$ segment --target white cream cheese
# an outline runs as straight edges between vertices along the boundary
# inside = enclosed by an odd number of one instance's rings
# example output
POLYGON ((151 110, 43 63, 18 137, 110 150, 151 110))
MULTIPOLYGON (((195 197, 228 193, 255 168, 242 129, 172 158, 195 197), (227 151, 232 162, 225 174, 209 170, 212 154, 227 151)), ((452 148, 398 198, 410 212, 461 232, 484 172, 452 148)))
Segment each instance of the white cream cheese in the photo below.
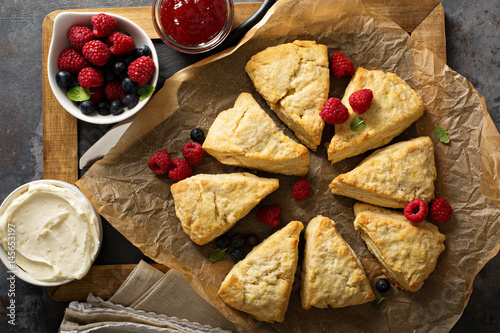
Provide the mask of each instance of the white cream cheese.
POLYGON ((73 279, 80 279, 87 273, 94 260, 99 248, 100 242, 98 219, 90 203, 69 188, 48 181, 30 183, 26 189, 14 195, 0 213, 0 233, 3 247, 7 252, 7 229, 10 236, 14 230, 15 244, 15 263, 35 280, 46 282, 55 282, 73 279))

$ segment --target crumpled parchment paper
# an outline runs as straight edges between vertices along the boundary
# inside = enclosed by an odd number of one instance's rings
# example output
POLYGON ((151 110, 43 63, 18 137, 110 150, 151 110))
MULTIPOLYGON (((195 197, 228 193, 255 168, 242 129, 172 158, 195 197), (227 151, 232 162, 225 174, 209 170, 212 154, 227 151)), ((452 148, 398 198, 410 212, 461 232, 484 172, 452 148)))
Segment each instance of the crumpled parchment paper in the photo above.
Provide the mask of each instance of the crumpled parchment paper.
MULTIPOLYGON (((499 251, 500 241, 500 188, 499 183, 500 137, 488 114, 483 99, 466 79, 451 69, 433 54, 416 43, 409 35, 390 20, 367 11, 360 2, 345 0, 280 0, 236 48, 211 57, 178 73, 166 81, 164 86, 141 112, 117 145, 104 159, 95 164, 77 184, 105 218, 147 256, 185 274, 196 291, 216 307, 243 332, 346 332, 360 331, 381 332, 410 331, 427 332, 448 331, 459 319, 468 301, 476 273, 499 251), (425 135, 433 138, 438 175, 435 194, 449 199, 455 213, 450 221, 437 225, 446 236, 445 250, 439 258, 436 269, 418 292, 412 293, 393 288, 385 296, 388 305, 382 310, 376 311, 366 304, 339 309, 320 309, 302 310, 300 303, 300 264, 298 269, 285 322, 273 324, 254 321, 248 314, 229 308, 217 295, 217 290, 233 263, 228 256, 214 264, 207 259, 215 247, 213 242, 204 246, 195 245, 183 231, 175 213, 168 177, 157 176, 147 168, 147 161, 151 154, 160 149, 167 149, 172 157, 181 157, 181 147, 189 138, 190 129, 201 127, 206 133, 218 113, 231 107, 241 92, 250 92, 287 135, 294 138, 293 133, 281 123, 255 90, 243 67, 251 56, 267 47, 296 40, 315 40, 328 46, 329 54, 342 50, 357 66, 394 72, 408 82, 422 97, 428 109, 426 114, 393 142, 425 135), (452 141, 448 144, 439 143, 432 133, 436 124, 446 128, 452 141)), ((328 185, 334 177, 355 167, 368 153, 331 165, 326 158, 326 149, 322 144, 316 153, 311 152, 311 166, 308 176, 313 188, 312 196, 301 202, 292 199, 290 192, 294 177, 256 172, 259 176, 280 178, 280 188, 267 197, 228 233, 256 233, 262 240, 275 230, 254 218, 259 206, 279 203, 283 209, 280 227, 295 219, 306 223, 320 213, 336 221, 339 232, 361 258, 373 284, 381 274, 380 268, 353 227, 353 199, 331 195, 328 185)), ((245 169, 222 165, 205 153, 202 163, 194 168, 194 174, 237 172, 245 169)), ((330 96, 341 98, 349 79, 332 79, 330 96)), ((333 134, 333 126, 327 125, 323 134, 323 142, 328 143, 333 134)))

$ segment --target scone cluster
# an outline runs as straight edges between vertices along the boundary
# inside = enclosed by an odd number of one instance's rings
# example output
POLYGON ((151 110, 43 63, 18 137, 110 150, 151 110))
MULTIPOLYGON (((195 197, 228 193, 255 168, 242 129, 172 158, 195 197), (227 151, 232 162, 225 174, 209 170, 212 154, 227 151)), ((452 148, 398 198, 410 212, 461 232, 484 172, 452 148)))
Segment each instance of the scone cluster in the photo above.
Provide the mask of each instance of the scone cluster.
MULTIPOLYGON (((203 149, 223 164, 287 175, 307 175, 310 162, 309 149, 316 152, 325 125, 320 113, 329 96, 330 76, 327 47, 312 41, 297 41, 268 48, 252 56, 246 64, 245 69, 255 88, 283 123, 291 129, 302 145, 283 133, 250 93, 241 93, 232 108, 220 112, 212 124, 203 144, 203 149)), ((414 292, 420 289, 435 267, 445 239, 436 226, 426 221, 418 224, 409 222, 401 212, 387 208, 402 208, 416 198, 429 202, 434 196, 434 182, 436 178, 433 143, 429 137, 419 137, 376 150, 351 171, 337 176, 329 186, 333 194, 346 196, 361 201, 354 205, 354 225, 389 279, 398 287, 414 292)), ((425 106, 420 96, 402 79, 395 74, 358 67, 347 87, 342 102, 348 108, 349 120, 335 126, 335 133, 328 146, 328 159, 333 163, 386 145, 424 114, 425 106), (367 127, 359 131, 351 130, 349 123, 358 116, 349 105, 349 96, 362 89, 370 89, 373 94, 372 104, 362 117, 367 127)), ((218 291, 223 301, 234 308, 251 314, 255 319, 270 322, 280 322, 284 320, 297 269, 299 254, 298 246, 303 225, 301 221, 293 221, 267 238, 231 269, 218 291)), ((263 178, 243 172, 218 175, 195 175, 171 186, 176 212, 186 234, 198 245, 206 244, 225 232, 246 215, 264 198, 279 187, 278 179, 263 178)), ((308 222, 305 232, 305 245, 301 276, 301 300, 303 309, 332 307, 337 308, 366 303, 375 298, 372 286, 357 255, 336 229, 336 223, 328 217, 318 215, 308 222)))

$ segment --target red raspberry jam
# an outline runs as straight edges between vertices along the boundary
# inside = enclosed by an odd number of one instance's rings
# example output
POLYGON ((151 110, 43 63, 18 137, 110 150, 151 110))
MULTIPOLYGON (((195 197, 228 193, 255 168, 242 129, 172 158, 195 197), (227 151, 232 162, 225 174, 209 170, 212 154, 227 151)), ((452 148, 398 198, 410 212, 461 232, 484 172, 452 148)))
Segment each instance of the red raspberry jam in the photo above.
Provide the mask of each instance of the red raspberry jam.
POLYGON ((163 28, 170 38, 180 44, 188 46, 194 46, 206 43, 212 40, 223 30, 226 20, 228 12, 225 0, 162 0, 160 8, 160 20, 163 28))

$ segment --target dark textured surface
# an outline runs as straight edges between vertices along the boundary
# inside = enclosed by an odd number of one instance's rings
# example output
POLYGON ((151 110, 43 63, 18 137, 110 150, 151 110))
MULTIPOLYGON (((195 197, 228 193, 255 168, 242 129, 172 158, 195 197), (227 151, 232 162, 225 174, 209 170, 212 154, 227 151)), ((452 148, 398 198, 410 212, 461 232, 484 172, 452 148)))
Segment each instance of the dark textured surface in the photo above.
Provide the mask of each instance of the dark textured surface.
MULTIPOLYGON (((42 92, 41 88, 42 56, 42 23, 45 16, 53 10, 79 8, 144 6, 151 5, 151 0, 119 1, 102 0, 98 3, 89 0, 77 1, 14 1, 0 0, 0 60, 0 77, 2 81, 0 92, 0 202, 19 185, 43 177, 42 162, 42 92)), ((446 15, 447 52, 449 66, 470 80, 485 98, 491 116, 500 129, 500 91, 498 82, 500 62, 500 0, 442 0, 446 15)), ((0 272, 0 332, 57 332, 67 303, 52 301, 44 288, 29 285, 19 280, 15 282, 16 327, 7 324, 6 307, 9 301, 8 271, 1 265, 0 272)), ((500 326, 500 255, 490 261, 477 276, 470 301, 463 315, 451 332, 500 332, 500 326)), ((105 224, 105 243, 114 243, 126 248, 129 255, 125 258, 103 247, 97 263, 136 263, 143 255, 109 225, 105 224)), ((79 125, 79 136, 87 138, 81 142, 79 148, 82 154, 108 127, 79 125)), ((195 61, 197 57, 186 57, 181 64, 177 58, 176 67, 170 67, 162 72, 163 80, 177 70, 195 61)), ((165 52, 162 56, 169 60, 178 56, 169 49, 162 48, 160 52, 165 52)))

